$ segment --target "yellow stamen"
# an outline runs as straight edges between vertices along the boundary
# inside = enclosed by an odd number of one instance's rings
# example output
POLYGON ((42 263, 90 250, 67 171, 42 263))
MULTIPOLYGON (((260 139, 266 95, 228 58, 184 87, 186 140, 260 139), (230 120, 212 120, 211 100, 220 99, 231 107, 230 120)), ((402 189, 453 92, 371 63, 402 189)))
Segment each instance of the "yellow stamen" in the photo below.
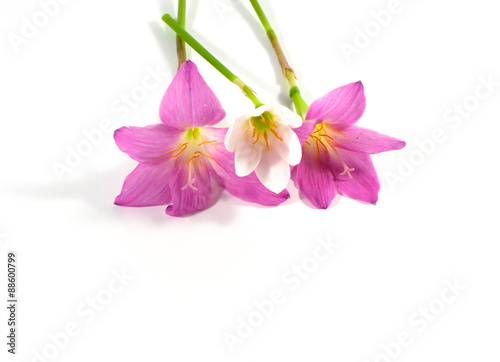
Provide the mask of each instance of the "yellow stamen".
MULTIPOLYGON (((197 151, 193 154, 199 154, 208 158, 212 161, 214 160, 209 156, 199 151, 197 151)), ((200 156, 196 156, 194 157, 198 157, 200 156)))
POLYGON ((325 134, 320 134, 317 136, 325 137, 331 139, 332 141, 335 139, 330 136, 325 134))
POLYGON ((196 158, 199 158, 201 156, 193 156, 186 162, 188 163, 192 160, 196 158))
POLYGON ((283 139, 279 136, 278 135, 275 130, 271 129, 270 130, 275 136, 275 137, 281 141, 283 141, 283 139))
POLYGON ((267 132, 264 132, 264 137, 267 149, 270 150, 269 144, 268 143, 267 132))
POLYGON ((254 140, 253 144, 257 143, 260 137, 260 133, 257 133, 257 137, 255 141, 254 140))
POLYGON ((324 126, 323 123, 320 123, 319 125, 320 127, 311 134, 315 134, 319 132, 323 129, 324 126))
POLYGON ((179 156, 187 147, 188 145, 188 143, 185 143, 181 145, 178 149, 168 152, 167 154, 173 153, 179 151, 176 155, 171 156, 171 158, 179 156))
POLYGON ((205 141, 197 145, 200 146, 204 144, 219 142, 216 140, 212 140, 214 141, 205 141))

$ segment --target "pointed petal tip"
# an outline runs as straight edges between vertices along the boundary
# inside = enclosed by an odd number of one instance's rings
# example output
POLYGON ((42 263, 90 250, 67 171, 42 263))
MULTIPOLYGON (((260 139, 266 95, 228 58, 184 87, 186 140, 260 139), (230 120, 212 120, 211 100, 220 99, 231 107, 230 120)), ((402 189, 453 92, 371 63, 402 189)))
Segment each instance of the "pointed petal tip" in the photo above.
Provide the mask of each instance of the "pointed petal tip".
POLYGON ((120 206, 127 206, 126 202, 123 201, 121 197, 121 193, 120 195, 116 196, 113 203, 115 204, 113 205, 120 206))
POLYGON ((179 69, 179 72, 182 69, 186 70, 197 69, 197 68, 196 64, 191 60, 189 59, 185 61, 179 69))
POLYGON ((216 96, 200 74, 197 67, 194 62, 185 61, 168 87, 160 103, 159 112, 160 118, 163 123, 181 130, 189 128, 214 125, 224 119, 226 114, 216 96))
POLYGON ((286 188, 280 192, 276 193, 277 196, 281 198, 285 201, 289 199, 290 199, 291 196, 288 190, 286 188))
POLYGON ((113 132, 113 136, 115 140, 117 136, 124 131, 124 129, 128 128, 124 126, 125 127, 121 127, 117 129, 113 132))
POLYGON ((176 212, 176 210, 172 204, 170 205, 168 205, 165 210, 166 215, 174 217, 181 217, 185 215, 186 214, 176 212))

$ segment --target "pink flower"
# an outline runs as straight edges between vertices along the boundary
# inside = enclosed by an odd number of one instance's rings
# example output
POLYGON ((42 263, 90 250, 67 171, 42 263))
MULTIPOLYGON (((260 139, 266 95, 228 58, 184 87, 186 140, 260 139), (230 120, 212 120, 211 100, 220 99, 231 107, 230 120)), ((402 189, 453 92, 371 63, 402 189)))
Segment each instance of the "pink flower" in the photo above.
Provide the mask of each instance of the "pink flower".
POLYGON ((265 205, 276 205, 286 200, 290 196, 286 190, 278 195, 266 189, 255 176, 239 177, 235 174, 233 155, 224 148, 224 141, 227 129, 211 127, 225 118, 225 112, 215 95, 202 78, 193 62, 187 61, 182 66, 163 97, 160 107, 160 116, 162 123, 143 127, 123 127, 115 131, 115 141, 121 151, 140 163, 126 178, 121 193, 115 198, 115 204, 126 206, 145 206, 168 205, 166 213, 172 216, 182 216, 208 208, 212 202, 212 179, 230 193, 241 199, 265 205))
POLYGON ((364 113, 366 102, 362 82, 348 84, 334 90, 312 103, 306 115, 306 120, 301 127, 295 130, 302 144, 302 160, 295 168, 292 176, 298 189, 310 200, 315 207, 325 209, 329 207, 334 197, 338 194, 366 203, 376 204, 378 197, 380 186, 370 155, 385 151, 402 149, 406 142, 354 125, 364 113))

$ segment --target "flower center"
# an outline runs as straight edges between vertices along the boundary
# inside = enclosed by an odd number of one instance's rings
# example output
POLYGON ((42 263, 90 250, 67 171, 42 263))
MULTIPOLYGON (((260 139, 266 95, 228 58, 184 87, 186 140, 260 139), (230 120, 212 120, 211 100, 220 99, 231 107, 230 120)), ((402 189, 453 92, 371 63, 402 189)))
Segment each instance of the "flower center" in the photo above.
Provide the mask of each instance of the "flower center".
POLYGON ((267 150, 270 150, 268 139, 268 132, 272 133, 278 140, 283 141, 276 131, 278 127, 274 121, 273 115, 269 112, 265 111, 260 116, 252 117, 250 121, 253 127, 253 133, 252 137, 257 139, 252 143, 254 144, 258 142, 262 133, 266 146, 267 150))
MULTIPOLYGON (((195 178, 193 175, 193 160, 195 160, 203 157, 213 161, 212 157, 208 155, 205 149, 207 146, 216 144, 218 140, 203 140, 200 134, 200 128, 191 128, 186 131, 186 134, 183 140, 186 142, 181 143, 180 147, 169 152, 171 158, 176 158, 180 156, 185 160, 188 166, 188 179, 186 184, 180 189, 183 190, 190 188, 197 191, 198 187, 194 186, 195 178)), ((198 165, 203 167, 203 163, 198 165)))
POLYGON ((352 179, 351 171, 352 173, 356 168, 351 168, 347 166, 347 165, 334 145, 335 135, 335 131, 329 127, 324 125, 323 122, 316 125, 314 130, 305 143, 309 146, 312 146, 312 142, 316 144, 317 152, 317 163, 320 159, 320 153, 321 148, 324 148, 326 154, 329 154, 328 150, 330 147, 340 161, 343 167, 343 172, 339 174, 342 176, 346 174, 352 179), (331 136, 328 134, 330 129, 331 136))

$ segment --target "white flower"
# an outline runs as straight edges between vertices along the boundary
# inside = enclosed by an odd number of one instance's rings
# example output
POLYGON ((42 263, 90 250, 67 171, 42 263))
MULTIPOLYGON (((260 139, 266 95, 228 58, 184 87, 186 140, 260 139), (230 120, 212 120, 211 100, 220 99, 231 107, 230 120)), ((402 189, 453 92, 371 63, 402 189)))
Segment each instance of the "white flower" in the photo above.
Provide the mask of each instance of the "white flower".
POLYGON ((302 126, 301 117, 282 105, 263 105, 236 119, 226 134, 225 145, 229 152, 235 152, 235 166, 236 174, 241 177, 246 176, 254 171, 262 184, 275 193, 281 192, 287 185, 290 179, 290 166, 295 166, 301 161, 302 155, 301 145, 297 136, 292 129, 302 126))

